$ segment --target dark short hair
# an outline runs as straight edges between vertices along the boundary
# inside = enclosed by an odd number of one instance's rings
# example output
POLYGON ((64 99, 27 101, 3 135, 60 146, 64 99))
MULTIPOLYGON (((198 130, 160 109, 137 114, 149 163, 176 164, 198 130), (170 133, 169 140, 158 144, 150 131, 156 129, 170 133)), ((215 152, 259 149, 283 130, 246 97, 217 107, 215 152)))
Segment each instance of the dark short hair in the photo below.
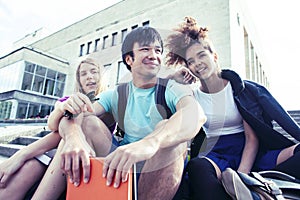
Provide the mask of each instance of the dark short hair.
POLYGON ((125 38, 122 45, 121 52, 122 50, 122 55, 123 63, 126 65, 127 69, 131 71, 131 69, 129 65, 127 64, 125 59, 127 55, 134 57, 133 52, 133 46, 136 41, 139 45, 143 46, 144 45, 148 45, 157 41, 160 43, 163 52, 163 41, 160 35, 157 30, 151 27, 138 27, 130 32, 125 38))

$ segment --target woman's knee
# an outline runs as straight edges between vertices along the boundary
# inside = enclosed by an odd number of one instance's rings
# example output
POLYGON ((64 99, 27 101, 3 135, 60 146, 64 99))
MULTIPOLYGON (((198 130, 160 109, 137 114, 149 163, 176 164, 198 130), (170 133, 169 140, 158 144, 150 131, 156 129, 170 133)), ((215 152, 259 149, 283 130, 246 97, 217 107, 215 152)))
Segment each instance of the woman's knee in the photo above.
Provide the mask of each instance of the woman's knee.
POLYGON ((96 116, 92 115, 84 118, 82 125, 82 129, 86 136, 91 135, 89 134, 95 135, 95 132, 97 132, 97 134, 101 134, 101 133, 110 135, 110 132, 106 125, 96 116))

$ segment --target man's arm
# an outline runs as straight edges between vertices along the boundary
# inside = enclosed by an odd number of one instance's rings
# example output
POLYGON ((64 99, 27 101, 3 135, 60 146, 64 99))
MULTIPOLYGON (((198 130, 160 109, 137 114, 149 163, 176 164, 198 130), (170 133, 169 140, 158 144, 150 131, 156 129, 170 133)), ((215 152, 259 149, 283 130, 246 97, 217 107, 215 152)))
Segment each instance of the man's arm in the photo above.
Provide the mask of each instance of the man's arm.
POLYGON ((173 146, 189 140, 193 138, 198 132, 202 126, 206 121, 206 117, 201 107, 197 101, 191 96, 186 96, 179 101, 176 106, 177 111, 173 114, 164 127, 155 131, 144 139, 154 142, 159 145, 159 148, 165 148, 173 146))
POLYGON ((107 185, 110 185, 114 181, 115 187, 119 187, 120 180, 125 181, 127 180, 127 175, 131 166, 135 163, 149 159, 158 152, 162 148, 174 147, 193 138, 198 132, 201 126, 205 123, 206 119, 202 109, 196 100, 191 96, 185 96, 177 103, 176 107, 177 111, 168 119, 164 125, 157 128, 150 134, 142 140, 126 145, 120 147, 106 157, 103 170, 103 176, 107 178, 107 185))

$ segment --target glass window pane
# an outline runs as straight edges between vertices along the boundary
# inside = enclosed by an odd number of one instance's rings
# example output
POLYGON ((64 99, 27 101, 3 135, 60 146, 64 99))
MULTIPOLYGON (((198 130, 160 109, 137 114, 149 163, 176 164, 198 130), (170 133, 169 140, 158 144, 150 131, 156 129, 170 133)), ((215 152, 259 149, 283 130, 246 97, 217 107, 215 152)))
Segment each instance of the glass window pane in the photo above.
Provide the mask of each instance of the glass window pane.
POLYGON ((45 77, 35 76, 35 79, 34 79, 32 91, 34 91, 42 93, 43 90, 44 78, 45 77))
POLYGON ((128 73, 128 69, 127 69, 125 64, 121 61, 118 63, 118 70, 117 79, 117 83, 115 84, 119 84, 124 76, 128 73))
POLYGON ((49 116, 50 113, 52 109, 52 106, 46 105, 42 105, 41 107, 40 116, 41 118, 45 118, 45 117, 49 116))
POLYGON ((54 80, 47 79, 45 85, 44 93, 42 94, 53 95, 54 84, 54 80))
POLYGON ((36 72, 36 74, 43 76, 45 76, 46 72, 46 68, 41 66, 37 65, 36 72))
POLYGON ((47 78, 52 79, 54 80, 56 76, 56 71, 49 69, 48 68, 47 77, 47 78))
POLYGON ((12 106, 12 103, 8 101, 6 102, 0 102, 0 119, 8 119, 10 118, 10 114, 12 106))
POLYGON ((27 103, 20 103, 19 101, 17 112, 16 118, 22 119, 26 118, 27 103))
POLYGON ((33 78, 33 74, 30 74, 25 72, 24 74, 22 86, 22 88, 21 86, 22 90, 31 90, 31 86, 33 78))
POLYGON ((121 42, 123 42, 127 34, 127 29, 123 29, 122 31, 121 42))
POLYGON ((61 82, 56 82, 56 86, 54 90, 54 96, 62 97, 64 90, 64 86, 65 84, 61 82))
POLYGON ((25 71, 33 73, 35 68, 35 64, 29 62, 25 62, 25 71))
POLYGON ((30 103, 29 110, 28 109, 28 114, 27 118, 35 118, 39 113, 39 104, 36 104, 30 103))
POLYGON ((66 76, 66 74, 60 73, 58 71, 57 76, 57 80, 61 82, 65 82, 66 76))
POLYGON ((117 32, 116 32, 112 34, 112 46, 118 45, 117 44, 117 32))

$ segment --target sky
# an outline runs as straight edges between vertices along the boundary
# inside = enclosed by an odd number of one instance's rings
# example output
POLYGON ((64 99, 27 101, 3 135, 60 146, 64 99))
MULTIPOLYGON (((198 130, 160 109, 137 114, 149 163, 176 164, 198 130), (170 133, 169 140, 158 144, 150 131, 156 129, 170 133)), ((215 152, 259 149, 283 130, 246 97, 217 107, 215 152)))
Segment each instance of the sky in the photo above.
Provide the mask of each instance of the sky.
MULTIPOLYGON (((270 90, 273 95, 286 110, 300 110, 300 68, 298 58, 300 58, 300 28, 298 20, 300 19, 299 5, 298 0, 287 0, 283 1, 277 0, 243 0, 247 3, 250 14, 249 18, 252 20, 264 54, 265 60, 271 71, 270 78, 270 90)), ((87 0, 82 3, 82 1, 66 0, 51 0, 46 1, 36 0, 0 0, 0 57, 11 50, 12 43, 43 27, 48 33, 52 33, 87 17, 121 0, 87 0)))

